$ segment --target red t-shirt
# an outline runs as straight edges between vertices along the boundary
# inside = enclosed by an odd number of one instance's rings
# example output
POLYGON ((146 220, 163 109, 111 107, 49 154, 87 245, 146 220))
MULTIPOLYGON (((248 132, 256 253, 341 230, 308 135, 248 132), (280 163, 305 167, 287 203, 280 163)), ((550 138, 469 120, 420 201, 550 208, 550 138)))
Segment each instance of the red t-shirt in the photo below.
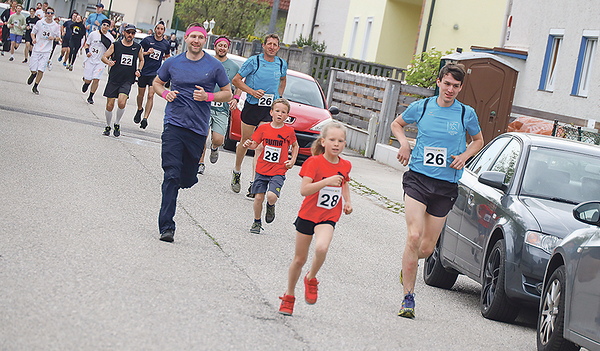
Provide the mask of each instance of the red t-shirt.
POLYGON ((264 147, 262 152, 257 161, 256 172, 262 175, 270 176, 277 175, 283 175, 289 170, 285 167, 285 163, 288 159, 290 145, 294 144, 297 139, 293 128, 286 125, 280 128, 273 128, 270 123, 259 126, 252 135, 252 139, 259 144, 262 142, 264 147))
MULTIPOLYGON (((317 223, 325 221, 330 221, 337 222, 341 215, 343 206, 342 201, 341 187, 333 187, 327 186, 319 191, 311 195, 305 197, 298 215, 302 219, 311 221, 317 223)), ((341 158, 337 164, 330 163, 322 154, 317 156, 312 156, 305 161, 299 173, 300 177, 309 177, 315 182, 339 174, 343 176, 346 182, 350 181, 349 174, 352 166, 350 162, 341 158)))

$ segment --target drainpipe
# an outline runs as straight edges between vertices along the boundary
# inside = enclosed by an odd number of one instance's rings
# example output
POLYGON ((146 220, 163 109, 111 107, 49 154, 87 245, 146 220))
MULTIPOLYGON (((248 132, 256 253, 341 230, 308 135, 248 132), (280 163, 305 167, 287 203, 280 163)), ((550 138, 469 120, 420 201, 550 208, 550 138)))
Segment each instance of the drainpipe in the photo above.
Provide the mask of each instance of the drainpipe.
POLYGON ((502 29, 501 37, 500 38, 499 47, 503 48, 505 46, 506 42, 507 28, 509 23, 508 23, 510 15, 512 11, 512 8, 513 0, 508 0, 507 2, 507 6, 506 6, 504 18, 505 18, 504 25, 502 29))
POLYGON ((309 37, 309 40, 312 40, 314 31, 314 28, 316 23, 316 19, 318 11, 319 4, 319 0, 316 0, 314 12, 311 29, 309 37))
POLYGON ((425 35, 423 48, 422 51, 422 55, 426 50, 427 52, 428 37, 429 39, 430 30, 435 4, 435 0, 430 0, 432 1, 431 4, 429 16, 428 20, 427 27, 425 35))

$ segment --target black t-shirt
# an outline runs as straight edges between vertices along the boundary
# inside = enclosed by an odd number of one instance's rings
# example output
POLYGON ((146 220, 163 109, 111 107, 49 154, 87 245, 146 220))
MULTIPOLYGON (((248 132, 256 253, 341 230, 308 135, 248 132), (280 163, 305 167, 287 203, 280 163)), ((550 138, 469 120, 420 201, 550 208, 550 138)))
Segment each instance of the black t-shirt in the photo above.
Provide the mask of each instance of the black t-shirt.
POLYGON ((112 35, 115 40, 117 40, 118 36, 118 34, 119 34, 117 29, 115 28, 111 28, 113 29, 109 29, 109 33, 112 35))
POLYGON ((173 53, 176 51, 179 44, 178 45, 177 39, 173 40, 169 40, 170 51, 173 53))
POLYGON ((26 30, 27 33, 31 33, 32 29, 39 19, 37 16, 31 17, 32 16, 28 16, 27 18, 26 16, 26 24, 29 25, 30 28, 26 30))
POLYGON ((114 51, 110 58, 116 63, 111 68, 109 74, 109 81, 116 84, 128 82, 132 84, 135 82, 135 72, 138 67, 138 59, 141 48, 140 44, 133 42, 131 46, 125 46, 120 39, 119 41, 114 41, 114 51))
POLYGON ((77 40, 81 41, 81 40, 84 36, 86 31, 83 22, 75 22, 70 26, 71 30, 71 39, 73 40, 77 40))

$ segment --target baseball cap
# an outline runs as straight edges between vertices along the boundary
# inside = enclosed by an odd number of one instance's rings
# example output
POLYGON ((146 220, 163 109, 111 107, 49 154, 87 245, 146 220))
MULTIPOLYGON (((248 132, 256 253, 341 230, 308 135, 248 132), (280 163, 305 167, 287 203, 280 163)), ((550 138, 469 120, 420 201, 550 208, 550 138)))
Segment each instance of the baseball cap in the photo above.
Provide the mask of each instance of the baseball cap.
POLYGON ((104 8, 104 5, 102 3, 98 3, 97 5, 96 3, 96 7, 103 8, 104 8))
POLYGON ((124 31, 128 31, 133 30, 135 31, 136 29, 135 25, 131 24, 127 24, 124 29, 124 31))
POLYGON ((106 23, 110 25, 111 23, 112 22, 108 19, 103 19, 101 23, 103 24, 106 23))

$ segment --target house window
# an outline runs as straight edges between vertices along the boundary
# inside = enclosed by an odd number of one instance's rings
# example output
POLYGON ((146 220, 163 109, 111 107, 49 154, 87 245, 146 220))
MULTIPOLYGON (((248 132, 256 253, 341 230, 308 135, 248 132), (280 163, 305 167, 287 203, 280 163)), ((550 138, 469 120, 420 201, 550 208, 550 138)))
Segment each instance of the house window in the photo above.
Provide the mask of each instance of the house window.
POLYGON ((366 57, 371 33, 371 29, 373 22, 373 17, 368 17, 365 31, 365 35, 363 40, 363 44, 360 59, 365 61, 366 57))
POLYGON ((348 51, 348 57, 353 57, 354 46, 356 38, 358 27, 360 17, 355 17, 354 19, 351 33, 349 46, 348 51))
POLYGON ((553 90, 556 73, 556 67, 557 61, 562 43, 564 34, 564 30, 558 30, 552 29, 550 33, 547 45, 539 88, 540 90, 544 90, 552 92, 553 90))
POLYGON ((583 34, 576 68, 575 77, 571 93, 573 95, 587 97, 588 95, 589 83, 591 74, 592 64, 594 60, 596 50, 600 31, 590 31, 586 30, 583 34))

